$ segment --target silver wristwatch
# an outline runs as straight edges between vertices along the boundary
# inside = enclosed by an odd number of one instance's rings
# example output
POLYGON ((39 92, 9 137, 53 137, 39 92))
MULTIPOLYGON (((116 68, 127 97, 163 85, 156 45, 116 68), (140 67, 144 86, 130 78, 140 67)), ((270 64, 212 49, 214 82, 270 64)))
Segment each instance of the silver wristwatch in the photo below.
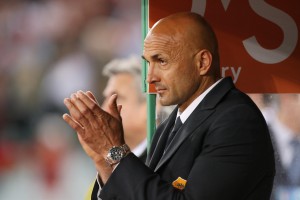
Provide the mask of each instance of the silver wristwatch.
POLYGON ((120 146, 114 146, 111 148, 110 148, 106 157, 106 162, 111 166, 112 166, 119 163, 121 160, 123 158, 130 153, 130 149, 127 144, 124 144, 120 146))

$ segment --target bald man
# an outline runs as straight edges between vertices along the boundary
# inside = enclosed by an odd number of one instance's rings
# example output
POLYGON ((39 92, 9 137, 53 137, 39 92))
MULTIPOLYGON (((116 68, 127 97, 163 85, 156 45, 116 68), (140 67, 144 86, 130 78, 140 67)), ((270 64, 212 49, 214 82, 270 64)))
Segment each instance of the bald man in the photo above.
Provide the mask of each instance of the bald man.
POLYGON ((121 106, 116 104, 117 95, 112 95, 108 103, 108 109, 103 111, 90 92, 78 92, 65 99, 65 103, 70 113, 63 116, 64 120, 77 132, 80 141, 87 154, 92 158, 98 171, 98 183, 100 188, 93 198, 105 200, 111 199, 128 200, 169 200, 173 199, 206 200, 266 200, 270 198, 275 170, 273 149, 266 123, 260 111, 250 98, 235 87, 230 77, 221 79, 217 39, 213 31, 207 22, 198 14, 188 12, 174 14, 158 21, 149 32, 144 42, 143 58, 148 62, 147 82, 155 84, 161 105, 177 105, 173 112, 157 129, 147 158, 146 165, 135 156, 124 142, 122 120, 120 116, 121 106))

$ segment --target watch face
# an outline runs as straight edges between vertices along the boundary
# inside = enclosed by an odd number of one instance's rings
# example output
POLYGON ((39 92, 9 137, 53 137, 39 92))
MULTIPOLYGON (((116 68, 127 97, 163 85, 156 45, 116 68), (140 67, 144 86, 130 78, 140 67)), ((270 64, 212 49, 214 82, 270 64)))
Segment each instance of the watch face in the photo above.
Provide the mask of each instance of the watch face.
POLYGON ((109 156, 112 160, 119 161, 124 155, 124 154, 123 150, 119 147, 115 147, 111 148, 109 152, 109 156))
POLYGON ((110 149, 109 150, 105 160, 106 160, 107 163, 112 166, 113 165, 119 163, 123 157, 124 158, 130 151, 130 150, 128 146, 129 145, 124 144, 120 146, 117 146, 119 147, 114 146, 110 149))

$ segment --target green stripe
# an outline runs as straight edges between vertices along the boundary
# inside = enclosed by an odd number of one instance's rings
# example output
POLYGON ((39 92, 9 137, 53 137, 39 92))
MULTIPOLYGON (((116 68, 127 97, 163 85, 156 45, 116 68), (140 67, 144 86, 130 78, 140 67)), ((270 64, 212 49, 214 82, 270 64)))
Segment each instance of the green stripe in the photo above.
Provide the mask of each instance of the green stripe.
MULTIPOLYGON (((148 32, 148 23, 149 19, 148 14, 148 0, 142 0, 142 6, 141 10, 142 20, 142 50, 143 48, 143 42, 148 32)), ((147 64, 145 60, 143 60, 142 63, 142 78, 143 76, 142 83, 142 88, 143 92, 147 92, 146 74, 147 70, 147 64)))
MULTIPOLYGON (((149 94, 148 92, 147 97, 147 148, 149 152, 149 150, 152 140, 154 134, 156 129, 156 94, 149 94)), ((148 32, 149 22, 149 4, 148 0, 142 0, 142 6, 141 10, 142 16, 142 39, 144 40, 148 32)), ((142 86, 143 92, 147 92, 148 90, 148 85, 146 81, 147 75, 147 63, 143 59, 142 64, 142 86)), ((143 45, 143 40, 142 43, 143 45)))

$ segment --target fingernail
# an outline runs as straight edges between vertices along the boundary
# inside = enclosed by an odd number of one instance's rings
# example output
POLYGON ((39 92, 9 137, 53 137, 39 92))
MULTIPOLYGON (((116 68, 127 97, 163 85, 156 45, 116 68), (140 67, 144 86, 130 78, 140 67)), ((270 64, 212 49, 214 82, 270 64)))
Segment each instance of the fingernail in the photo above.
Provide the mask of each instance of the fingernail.
POLYGON ((79 90, 77 93, 78 96, 83 95, 85 93, 83 91, 79 90))
POLYGON ((72 99, 77 99, 77 97, 76 93, 73 93, 71 96, 72 99))
POLYGON ((67 98, 64 99, 64 103, 67 107, 68 106, 72 103, 70 103, 71 99, 67 98))

